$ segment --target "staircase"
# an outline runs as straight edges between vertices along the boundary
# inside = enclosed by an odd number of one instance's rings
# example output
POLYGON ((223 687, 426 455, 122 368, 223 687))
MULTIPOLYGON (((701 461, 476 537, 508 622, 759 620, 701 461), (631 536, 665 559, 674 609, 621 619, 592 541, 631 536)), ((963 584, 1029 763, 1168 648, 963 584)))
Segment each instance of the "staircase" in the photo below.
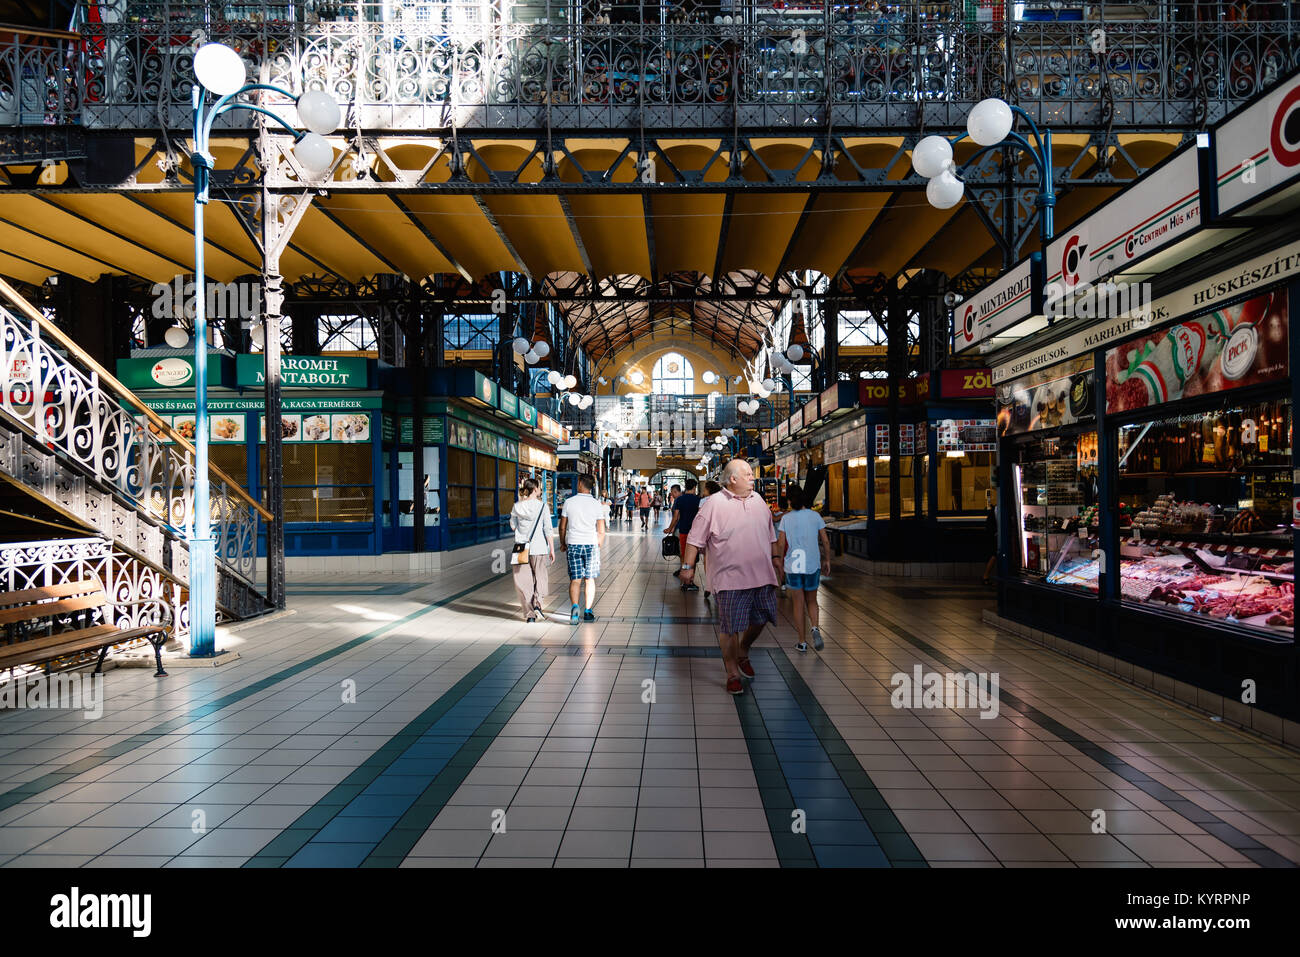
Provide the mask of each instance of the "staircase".
MULTIPOLYGON (((194 449, 28 303, 0 284, 15 309, 0 307, 0 549, 7 549, 8 573, 0 577, 0 591, 23 586, 18 581, 47 585, 89 572, 100 577, 108 594, 121 603, 163 595, 179 624, 176 638, 188 643, 189 540, 193 529, 194 449)), ((272 516, 216 468, 211 470, 211 533, 217 544, 217 620, 236 620, 265 612, 269 603, 254 583, 258 522, 272 516)))

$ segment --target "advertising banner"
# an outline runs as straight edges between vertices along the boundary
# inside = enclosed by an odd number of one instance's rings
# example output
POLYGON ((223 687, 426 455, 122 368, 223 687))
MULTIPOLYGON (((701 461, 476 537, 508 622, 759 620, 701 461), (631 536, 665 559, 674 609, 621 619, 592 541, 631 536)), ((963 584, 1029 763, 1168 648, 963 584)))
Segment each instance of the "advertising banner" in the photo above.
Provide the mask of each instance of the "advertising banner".
POLYGON ((1093 374, 1091 357, 1085 356, 1038 371, 997 388, 997 434, 1005 436, 1068 425, 1095 418, 1093 394, 1093 374))
POLYGON ((1285 378, 1289 364, 1288 298, 1285 289, 1280 289, 1131 340, 1106 352, 1106 409, 1111 414, 1285 378))
MULTIPOLYGON (((889 392, 887 379, 861 380, 859 384, 859 405, 873 407, 888 406, 889 392)), ((928 390, 928 380, 924 377, 920 379, 908 379, 899 385, 899 402, 904 405, 913 405, 924 398, 922 390, 928 390)))
MULTIPOLYGON (((910 456, 915 454, 916 427, 912 424, 907 423, 899 425, 899 456, 910 456)), ((888 457, 890 450, 890 444, 889 425, 885 424, 877 424, 874 429, 875 441, 875 455, 888 457)))

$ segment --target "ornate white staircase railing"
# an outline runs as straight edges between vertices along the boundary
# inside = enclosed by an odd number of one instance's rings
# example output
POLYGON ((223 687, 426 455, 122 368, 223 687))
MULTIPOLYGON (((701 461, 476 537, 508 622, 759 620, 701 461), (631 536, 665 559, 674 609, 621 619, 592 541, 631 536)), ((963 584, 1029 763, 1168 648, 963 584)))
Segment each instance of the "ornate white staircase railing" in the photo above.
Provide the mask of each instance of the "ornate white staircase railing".
MULTIPOLYGON (((188 542, 194 521, 193 506, 194 448, 29 305, 11 294, 24 317, 0 306, 0 475, 56 511, 111 539, 116 547, 183 586, 189 582, 188 542)), ((238 618, 264 611, 266 602, 254 584, 259 517, 269 519, 271 515, 215 467, 211 472, 211 525, 218 552, 218 608, 223 617, 238 618)), ((179 622, 184 610, 174 607, 179 622)))

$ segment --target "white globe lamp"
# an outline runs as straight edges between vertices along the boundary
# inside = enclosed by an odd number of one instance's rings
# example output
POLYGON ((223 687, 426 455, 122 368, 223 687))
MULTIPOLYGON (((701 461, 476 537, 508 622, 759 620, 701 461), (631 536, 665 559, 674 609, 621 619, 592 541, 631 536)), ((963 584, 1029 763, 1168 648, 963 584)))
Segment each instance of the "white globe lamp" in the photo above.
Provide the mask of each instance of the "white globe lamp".
POLYGON ((516 354, 523 355, 530 351, 530 343, 526 338, 518 337, 512 341, 512 346, 513 350, 516 354))
POLYGON ((164 334, 164 339, 167 345, 173 348, 183 348, 190 342, 190 336, 188 331, 179 325, 168 328, 164 334))
POLYGON ((195 55, 193 63, 195 77, 202 86, 219 96, 227 96, 235 93, 246 84, 246 70, 242 58, 230 47, 217 43, 209 43, 201 46, 195 55))
POLYGON ((548 343, 544 340, 540 340, 533 344, 533 351, 541 358, 546 358, 550 353, 551 349, 548 343))
POLYGON ((804 358, 804 348, 801 344, 795 343, 788 346, 785 355, 790 362, 795 363, 804 358))
POLYGON ((930 180, 926 188, 927 199, 932 206, 939 209, 948 209, 958 204, 964 195, 965 184, 950 171, 945 171, 930 180))
POLYGON ((315 173, 320 173, 329 169, 334 159, 334 149, 319 133, 307 132, 293 146, 294 155, 306 170, 315 173))
POLYGON ((917 174, 928 179, 938 175, 949 166, 953 159, 952 146, 946 138, 938 135, 930 135, 919 141, 912 151, 912 165, 917 174))
POLYGON ((555 370, 550 370, 547 374, 546 379, 549 385, 556 385, 564 378, 555 370))
POLYGON ((341 121, 341 112, 338 104, 329 94, 318 90, 312 90, 304 93, 298 98, 297 107, 300 120, 307 130, 322 136, 329 135, 337 130, 341 121))
POLYGON ((1013 121, 1013 115, 1010 106, 999 98, 989 98, 977 103, 968 116, 968 132, 974 142, 981 146, 992 146, 1005 140, 1010 132, 1013 121))

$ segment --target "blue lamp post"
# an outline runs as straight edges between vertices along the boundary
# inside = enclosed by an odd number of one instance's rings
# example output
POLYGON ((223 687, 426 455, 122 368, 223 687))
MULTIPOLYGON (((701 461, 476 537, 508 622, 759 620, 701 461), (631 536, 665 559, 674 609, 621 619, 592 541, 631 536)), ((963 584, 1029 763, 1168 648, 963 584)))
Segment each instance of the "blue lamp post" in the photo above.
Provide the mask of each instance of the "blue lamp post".
POLYGON ((208 472, 207 345, 206 290, 204 255, 204 207, 209 200, 210 177, 215 162, 208 150, 212 125, 217 117, 236 108, 264 114, 295 135, 294 156, 309 172, 323 172, 333 163, 333 149, 323 137, 336 129, 342 116, 336 102, 324 92, 310 91, 296 97, 281 88, 265 84, 246 84, 245 64, 235 51, 221 44, 209 43, 199 48, 194 59, 195 82, 193 92, 194 153, 190 156, 194 175, 195 300, 194 313, 194 351, 196 402, 193 525, 190 538, 190 656, 206 658, 215 654, 216 573, 208 472), (259 106, 236 101, 247 92, 265 89, 296 100, 299 116, 309 132, 299 132, 275 114, 259 106), (217 98, 210 105, 209 92, 217 98))
POLYGON ((938 135, 927 136, 918 142, 912 153, 912 164, 917 173, 929 179, 926 190, 927 200, 936 208, 947 209, 956 205, 964 196, 965 184, 957 175, 959 168, 954 165, 952 146, 968 135, 981 147, 960 169, 964 169, 987 152, 1009 146, 1015 147, 1029 154, 1036 164, 1040 187, 1035 203, 1040 212, 1040 228, 1044 245, 1054 237, 1054 211, 1055 201, 1050 130, 1041 131, 1026 112, 997 98, 989 98, 978 103, 968 116, 967 133, 950 140, 938 135), (1016 116, 1026 121, 1034 143, 1012 129, 1016 116))

